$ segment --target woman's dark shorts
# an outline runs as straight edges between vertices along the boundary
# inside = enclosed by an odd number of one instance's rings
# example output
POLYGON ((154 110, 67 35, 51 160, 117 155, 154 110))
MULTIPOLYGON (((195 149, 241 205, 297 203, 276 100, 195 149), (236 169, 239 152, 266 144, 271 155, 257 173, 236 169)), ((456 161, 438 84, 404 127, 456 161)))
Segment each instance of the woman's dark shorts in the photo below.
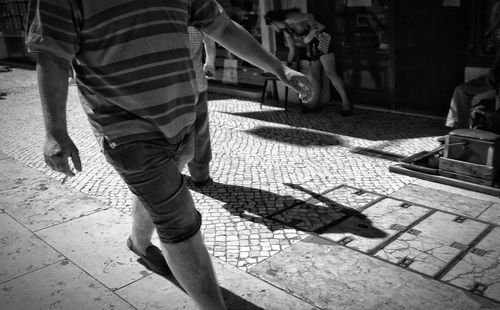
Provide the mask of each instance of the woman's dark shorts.
POLYGON ((145 206, 155 225, 161 242, 169 244, 182 242, 192 237, 199 231, 201 224, 201 216, 194 206, 194 202, 190 193, 184 182, 175 158, 193 143, 193 134, 188 134, 179 144, 173 145, 162 139, 126 143, 112 148, 107 141, 103 138, 103 151, 107 160, 121 176, 131 190, 145 206))

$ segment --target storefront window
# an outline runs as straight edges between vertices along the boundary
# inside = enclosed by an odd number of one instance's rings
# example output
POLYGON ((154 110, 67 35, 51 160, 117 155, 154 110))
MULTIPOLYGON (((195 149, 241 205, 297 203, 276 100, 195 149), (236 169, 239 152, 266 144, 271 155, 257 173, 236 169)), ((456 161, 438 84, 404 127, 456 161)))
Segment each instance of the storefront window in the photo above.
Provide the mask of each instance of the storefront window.
POLYGON ((224 9, 231 19, 239 24, 249 32, 255 38, 260 42, 261 40, 261 32, 259 16, 259 8, 258 10, 259 0, 230 0, 228 1, 217 1, 222 5, 224 9))
POLYGON ((340 43, 343 47, 388 49, 387 31, 388 19, 388 0, 374 0, 372 1, 348 1, 344 3, 337 2, 337 31, 339 36, 341 36, 340 43))
MULTIPOLYGON (((264 81, 261 75, 262 71, 259 69, 233 55, 221 46, 218 46, 217 50, 216 69, 216 81, 224 84, 241 85, 262 85, 264 81)), ((217 0, 224 9, 231 19, 239 24, 253 36, 257 41, 262 42, 261 22, 259 12, 259 0, 217 0)))
POLYGON ((337 40, 336 43, 340 52, 339 61, 342 69, 342 73, 346 86, 352 90, 359 90, 384 92, 388 89, 389 43, 388 39, 389 11, 389 0, 348 0, 336 2, 336 20, 335 24, 337 40))

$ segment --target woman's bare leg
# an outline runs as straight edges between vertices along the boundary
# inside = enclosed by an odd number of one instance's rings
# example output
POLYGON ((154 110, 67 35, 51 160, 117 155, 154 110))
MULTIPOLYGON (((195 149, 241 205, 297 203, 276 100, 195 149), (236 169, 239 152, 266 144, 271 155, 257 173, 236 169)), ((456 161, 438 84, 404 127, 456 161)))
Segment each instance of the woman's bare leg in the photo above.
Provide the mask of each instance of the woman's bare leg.
POLYGON ((349 100, 347 96, 342 78, 337 74, 336 68, 335 55, 332 53, 320 56, 320 61, 322 66, 325 71, 325 73, 336 90, 339 94, 341 98, 342 102, 342 109, 345 111, 349 111, 352 109, 352 105, 349 100))

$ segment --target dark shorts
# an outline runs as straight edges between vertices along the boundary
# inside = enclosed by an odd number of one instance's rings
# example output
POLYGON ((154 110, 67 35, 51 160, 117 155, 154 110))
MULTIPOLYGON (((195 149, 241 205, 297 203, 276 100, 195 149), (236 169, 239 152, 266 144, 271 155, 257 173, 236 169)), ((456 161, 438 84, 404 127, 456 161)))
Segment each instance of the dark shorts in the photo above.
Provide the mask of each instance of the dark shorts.
POLYGON ((201 216, 194 206, 194 202, 179 170, 176 157, 192 144, 193 134, 185 136, 183 141, 175 145, 170 144, 165 140, 155 140, 126 143, 112 148, 106 140, 103 141, 103 151, 107 160, 121 176, 131 190, 145 206, 155 225, 161 242, 168 244, 179 243, 192 237, 198 232, 201 226, 201 216))

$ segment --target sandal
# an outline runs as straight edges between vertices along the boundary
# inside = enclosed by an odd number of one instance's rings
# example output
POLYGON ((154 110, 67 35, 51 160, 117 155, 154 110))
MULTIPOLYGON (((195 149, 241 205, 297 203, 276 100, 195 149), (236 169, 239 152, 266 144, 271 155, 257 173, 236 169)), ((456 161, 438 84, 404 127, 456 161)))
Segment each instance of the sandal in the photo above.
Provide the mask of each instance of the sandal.
POLYGON ((138 261, 142 264, 149 270, 156 273, 164 276, 168 276, 173 275, 160 249, 153 245, 149 246, 146 250, 146 254, 144 255, 137 250, 133 244, 130 236, 127 241, 127 247, 133 252, 140 257, 138 261))
MULTIPOLYGON (((343 117, 348 117, 353 115, 354 108, 352 103, 348 103, 349 107, 348 109, 343 109, 340 111, 340 115, 343 117)), ((344 106, 344 103, 343 104, 344 106)))
POLYGON ((353 109, 352 107, 348 110, 341 110, 340 115, 343 117, 348 117, 353 115, 353 109))

